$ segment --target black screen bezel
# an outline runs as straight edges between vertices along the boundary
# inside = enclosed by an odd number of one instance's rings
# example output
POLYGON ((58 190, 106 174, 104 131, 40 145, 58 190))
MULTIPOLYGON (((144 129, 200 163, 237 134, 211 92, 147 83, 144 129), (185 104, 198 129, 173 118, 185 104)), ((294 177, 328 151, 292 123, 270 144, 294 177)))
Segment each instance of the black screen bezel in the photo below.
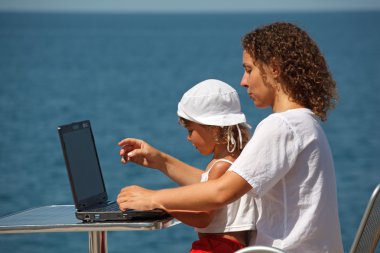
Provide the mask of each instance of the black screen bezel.
POLYGON ((59 126, 58 129, 60 140, 66 166, 67 171, 69 178, 70 184, 75 205, 78 210, 79 211, 87 208, 93 206, 105 203, 108 201, 108 198, 101 169, 98 154, 96 148, 95 141, 92 130, 91 125, 89 120, 82 120, 84 121, 75 122, 65 125, 59 126), (96 195, 91 196, 87 198, 81 199, 78 198, 77 193, 73 179, 72 170, 67 154, 65 142, 65 134, 70 132, 77 131, 84 129, 87 128, 90 132, 91 137, 92 139, 93 147, 95 151, 97 161, 100 171, 99 171, 102 183, 102 192, 96 195))

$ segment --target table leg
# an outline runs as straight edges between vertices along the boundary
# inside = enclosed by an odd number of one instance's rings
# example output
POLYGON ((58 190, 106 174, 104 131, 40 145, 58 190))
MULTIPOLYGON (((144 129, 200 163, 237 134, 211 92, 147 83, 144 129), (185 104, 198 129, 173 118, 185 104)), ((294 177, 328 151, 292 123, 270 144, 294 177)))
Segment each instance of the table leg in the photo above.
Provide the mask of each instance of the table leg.
POLYGON ((89 231, 89 253, 106 253, 108 252, 107 245, 107 232, 103 231, 89 231))

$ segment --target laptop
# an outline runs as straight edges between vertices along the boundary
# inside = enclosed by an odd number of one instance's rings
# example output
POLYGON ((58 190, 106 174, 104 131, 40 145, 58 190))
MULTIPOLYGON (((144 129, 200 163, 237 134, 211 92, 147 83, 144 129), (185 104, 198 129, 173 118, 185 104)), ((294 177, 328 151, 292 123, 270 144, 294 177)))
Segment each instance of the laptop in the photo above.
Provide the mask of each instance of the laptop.
POLYGON ((80 220, 87 222, 112 221, 147 220, 160 220, 172 217, 167 213, 160 209, 141 211, 132 209, 122 212, 115 201, 109 202, 96 148, 95 141, 89 119, 84 121, 76 122, 64 125, 58 127, 58 131, 68 174, 71 188, 76 209, 76 217, 80 220))

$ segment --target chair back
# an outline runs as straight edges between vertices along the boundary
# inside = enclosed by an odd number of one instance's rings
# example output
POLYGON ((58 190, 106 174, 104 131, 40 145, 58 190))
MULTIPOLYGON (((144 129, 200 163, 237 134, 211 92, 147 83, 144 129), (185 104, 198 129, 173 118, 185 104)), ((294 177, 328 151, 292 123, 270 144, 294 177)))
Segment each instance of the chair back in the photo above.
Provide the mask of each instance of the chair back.
POLYGON ((353 243, 351 247, 350 253, 371 253, 375 252, 380 236, 380 191, 380 184, 378 184, 373 193, 369 201, 358 229, 353 243))
POLYGON ((285 253, 285 252, 279 249, 273 247, 265 246, 249 246, 234 252, 237 253, 285 253))

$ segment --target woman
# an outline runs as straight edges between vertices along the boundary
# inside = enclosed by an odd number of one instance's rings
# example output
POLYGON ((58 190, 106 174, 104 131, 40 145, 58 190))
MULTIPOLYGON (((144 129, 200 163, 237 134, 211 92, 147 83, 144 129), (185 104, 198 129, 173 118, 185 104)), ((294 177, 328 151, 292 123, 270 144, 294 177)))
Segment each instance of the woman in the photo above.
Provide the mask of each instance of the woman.
MULTIPOLYGON (((250 244, 274 246, 289 252, 343 252, 338 214, 334 165, 328 141, 318 120, 326 121, 328 110, 334 107, 337 98, 335 83, 331 76, 324 58, 318 47, 305 31, 292 24, 286 23, 275 23, 263 27, 245 35, 242 41, 244 74, 241 83, 257 107, 262 108, 271 107, 273 112, 258 125, 251 139, 228 172, 218 179, 202 184, 196 184, 178 188, 153 191, 134 186, 122 189, 118 197, 118 202, 121 209, 131 208, 144 209, 160 208, 166 210, 190 210, 199 211, 219 208, 235 200, 249 191, 257 197, 258 218, 256 226, 257 234, 251 238, 250 244)), ((120 153, 126 161, 138 162, 143 160, 149 164, 159 164, 170 170, 187 167, 180 162, 150 146, 144 140, 126 139, 120 143, 123 147, 120 153)))

